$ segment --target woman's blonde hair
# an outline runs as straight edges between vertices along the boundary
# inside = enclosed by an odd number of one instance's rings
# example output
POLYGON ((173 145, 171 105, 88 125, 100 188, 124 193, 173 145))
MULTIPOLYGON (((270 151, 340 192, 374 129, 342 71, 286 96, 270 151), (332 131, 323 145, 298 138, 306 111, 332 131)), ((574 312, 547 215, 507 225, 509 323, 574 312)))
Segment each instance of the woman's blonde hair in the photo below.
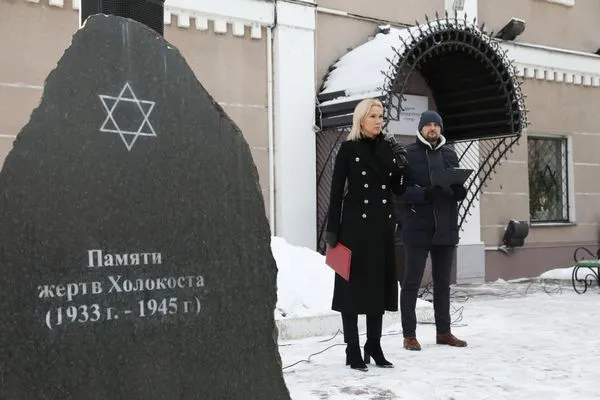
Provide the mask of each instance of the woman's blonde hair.
POLYGON ((354 110, 353 117, 353 122, 351 130, 346 140, 355 141, 361 139, 363 135, 361 128, 361 122, 367 115, 371 110, 372 107, 376 106, 380 107, 383 112, 383 105, 381 101, 377 99, 369 98, 370 99, 365 99, 358 103, 354 110))

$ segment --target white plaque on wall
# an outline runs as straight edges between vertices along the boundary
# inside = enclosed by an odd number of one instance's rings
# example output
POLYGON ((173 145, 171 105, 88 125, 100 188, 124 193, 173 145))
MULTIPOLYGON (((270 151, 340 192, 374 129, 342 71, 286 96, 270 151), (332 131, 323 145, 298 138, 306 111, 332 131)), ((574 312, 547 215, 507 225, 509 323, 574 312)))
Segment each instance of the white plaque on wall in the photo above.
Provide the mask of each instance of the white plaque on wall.
MULTIPOLYGON (((388 132, 395 135, 401 134, 406 135, 414 135, 418 128, 418 124, 421 113, 428 110, 428 96, 412 95, 403 95, 402 109, 398 115, 394 112, 391 113, 387 128, 388 132)), ((398 109, 399 95, 395 95, 391 98, 393 109, 398 109)))

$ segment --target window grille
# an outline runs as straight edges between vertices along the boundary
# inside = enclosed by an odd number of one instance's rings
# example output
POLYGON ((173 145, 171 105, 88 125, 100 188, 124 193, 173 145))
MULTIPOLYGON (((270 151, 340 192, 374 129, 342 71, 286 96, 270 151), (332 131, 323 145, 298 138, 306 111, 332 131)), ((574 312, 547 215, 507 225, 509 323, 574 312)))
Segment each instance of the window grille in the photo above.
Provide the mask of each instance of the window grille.
POLYGON ((529 202, 530 218, 531 222, 569 222, 569 204, 567 154, 567 138, 528 137, 529 202))

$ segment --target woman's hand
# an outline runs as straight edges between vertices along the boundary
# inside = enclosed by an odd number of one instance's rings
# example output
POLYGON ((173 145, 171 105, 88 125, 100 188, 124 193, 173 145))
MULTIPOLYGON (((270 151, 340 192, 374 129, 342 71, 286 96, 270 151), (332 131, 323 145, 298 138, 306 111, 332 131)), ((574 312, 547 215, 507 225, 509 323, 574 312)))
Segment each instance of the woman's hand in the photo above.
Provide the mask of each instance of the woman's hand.
POLYGON ((385 140, 387 141, 391 148, 396 161, 396 165, 401 168, 405 167, 407 163, 406 155, 407 153, 405 147, 400 143, 396 142, 395 138, 391 135, 385 135, 385 140))
POLYGON ((333 232, 326 232, 325 237, 325 241, 328 246, 332 248, 334 248, 337 244, 337 234, 333 232))

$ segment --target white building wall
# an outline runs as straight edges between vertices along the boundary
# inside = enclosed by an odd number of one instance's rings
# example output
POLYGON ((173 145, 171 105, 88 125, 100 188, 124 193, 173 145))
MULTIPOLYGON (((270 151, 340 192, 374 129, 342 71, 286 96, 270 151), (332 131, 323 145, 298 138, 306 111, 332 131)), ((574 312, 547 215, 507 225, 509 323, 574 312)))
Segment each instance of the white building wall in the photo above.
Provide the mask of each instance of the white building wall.
POLYGON ((275 222, 275 233, 293 244, 316 249, 316 153, 314 125, 315 117, 315 35, 316 11, 314 6, 277 1, 277 24, 274 30, 273 56, 274 78, 275 144, 275 203, 276 207, 275 222))

